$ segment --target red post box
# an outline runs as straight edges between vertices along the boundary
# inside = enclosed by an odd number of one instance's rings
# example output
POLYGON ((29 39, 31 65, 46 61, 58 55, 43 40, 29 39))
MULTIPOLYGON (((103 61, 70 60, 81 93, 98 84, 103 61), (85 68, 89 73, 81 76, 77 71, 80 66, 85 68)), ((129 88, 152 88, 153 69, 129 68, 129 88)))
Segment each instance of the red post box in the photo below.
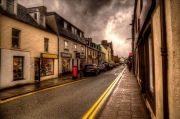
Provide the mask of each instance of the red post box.
POLYGON ((77 71, 77 66, 73 66, 72 69, 72 73, 73 79, 76 79, 77 77, 78 72, 77 71))

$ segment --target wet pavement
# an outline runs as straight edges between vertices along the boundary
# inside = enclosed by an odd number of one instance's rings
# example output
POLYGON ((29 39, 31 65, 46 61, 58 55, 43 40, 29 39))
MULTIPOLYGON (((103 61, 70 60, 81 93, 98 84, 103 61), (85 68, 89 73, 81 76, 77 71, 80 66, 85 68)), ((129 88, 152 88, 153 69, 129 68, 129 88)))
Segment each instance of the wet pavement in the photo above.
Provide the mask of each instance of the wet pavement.
POLYGON ((140 89, 135 76, 134 76, 132 72, 130 72, 126 69, 122 77, 116 87, 107 101, 106 104, 103 105, 103 109, 98 113, 96 118, 101 119, 150 119, 148 114, 147 111, 144 101, 140 92, 140 89))
MULTIPOLYGON (((142 96, 140 92, 140 89, 136 79, 132 72, 130 72, 126 69, 123 75, 114 90, 111 95, 103 106, 99 112, 96 117, 98 119, 150 119, 144 102, 142 96)), ((0 90, 0 101, 17 96, 28 93, 47 88, 76 81, 79 80, 84 79, 84 77, 76 79, 72 79, 72 75, 67 75, 56 79, 52 79, 39 82, 32 84, 23 85, 16 87, 0 90)))
POLYGON ((82 77, 81 79, 79 75, 78 78, 79 79, 73 79, 71 74, 68 75, 62 76, 59 78, 51 79, 43 81, 30 84, 22 85, 21 85, 14 87, 9 88, 0 90, 0 100, 4 100, 10 98, 18 96, 32 92, 48 88, 59 85, 68 83, 82 79, 84 78, 82 77))

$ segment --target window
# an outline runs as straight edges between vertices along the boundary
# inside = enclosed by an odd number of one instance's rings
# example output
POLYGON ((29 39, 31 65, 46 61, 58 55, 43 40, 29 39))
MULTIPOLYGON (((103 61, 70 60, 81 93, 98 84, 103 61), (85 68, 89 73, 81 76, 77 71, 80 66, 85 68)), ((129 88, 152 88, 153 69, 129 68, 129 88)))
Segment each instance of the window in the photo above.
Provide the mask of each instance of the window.
POLYGON ((0 1, 0 5, 2 3, 1 0, 0 1))
POLYGON ((11 12, 9 13, 14 13, 14 0, 7 0, 6 3, 6 7, 7 11, 11 12))
POLYGON ((149 52, 149 90, 152 92, 154 92, 154 88, 153 81, 154 83, 153 78, 153 60, 152 56, 153 58, 152 49, 152 44, 151 33, 148 38, 148 46, 149 50, 148 48, 149 52))
POLYGON ((69 42, 65 41, 65 49, 68 49, 68 43, 69 42))
POLYGON ((40 25, 43 25, 45 23, 43 21, 45 20, 43 20, 44 18, 43 14, 40 14, 40 25))
POLYGON ((73 27, 71 27, 71 30, 74 35, 75 33, 75 28, 73 27))
POLYGON ((74 29, 74 34, 77 35, 77 29, 74 29))
POLYGON ((40 76, 44 76, 53 75, 54 73, 53 71, 54 69, 53 65, 54 67, 54 62, 53 61, 55 60, 51 59, 41 59, 41 67, 40 76))
POLYGON ((45 38, 44 39, 44 52, 48 52, 48 45, 49 39, 45 38))
POLYGON ((84 52, 84 48, 85 47, 81 46, 81 51, 84 52))
POLYGON ((23 57, 15 56, 13 58, 13 78, 14 80, 18 79, 22 79, 23 77, 23 57))
POLYGON ((80 37, 82 37, 82 32, 80 32, 80 37))
POLYGON ((37 13, 34 13, 34 17, 36 21, 37 19, 37 13))
POLYGON ((12 29, 12 47, 15 48, 19 48, 20 36, 20 30, 14 29, 12 29))
POLYGON ((78 45, 74 44, 74 50, 77 51, 77 46, 78 45))
POLYGON ((64 21, 64 28, 67 29, 67 22, 64 21))

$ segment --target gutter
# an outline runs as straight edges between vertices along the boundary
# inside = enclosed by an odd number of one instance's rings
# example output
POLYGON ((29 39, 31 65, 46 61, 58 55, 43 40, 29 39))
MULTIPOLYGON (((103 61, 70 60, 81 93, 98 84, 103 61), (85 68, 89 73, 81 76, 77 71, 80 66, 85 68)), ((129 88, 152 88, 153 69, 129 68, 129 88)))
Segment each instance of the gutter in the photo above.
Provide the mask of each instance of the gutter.
POLYGON ((163 83, 162 81, 163 85, 163 113, 164 119, 169 119, 169 112, 168 97, 168 82, 167 75, 168 77, 167 72, 168 74, 167 67, 168 64, 167 59, 168 61, 167 56, 167 41, 166 34, 167 36, 166 31, 166 23, 165 8, 165 4, 164 0, 160 0, 160 18, 161 24, 160 22, 161 28, 161 47, 162 63, 162 73, 163 83))

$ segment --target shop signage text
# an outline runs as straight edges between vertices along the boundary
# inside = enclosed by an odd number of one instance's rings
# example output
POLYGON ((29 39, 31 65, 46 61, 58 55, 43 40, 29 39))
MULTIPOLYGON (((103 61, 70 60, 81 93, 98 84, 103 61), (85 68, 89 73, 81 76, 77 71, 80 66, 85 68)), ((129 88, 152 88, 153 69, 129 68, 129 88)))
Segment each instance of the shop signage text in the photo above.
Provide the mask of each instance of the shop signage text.
POLYGON ((54 54, 41 53, 41 57, 44 58, 53 58, 57 59, 58 57, 58 55, 54 54))
POLYGON ((72 58, 72 54, 68 53, 61 52, 61 57, 68 58, 72 58))

